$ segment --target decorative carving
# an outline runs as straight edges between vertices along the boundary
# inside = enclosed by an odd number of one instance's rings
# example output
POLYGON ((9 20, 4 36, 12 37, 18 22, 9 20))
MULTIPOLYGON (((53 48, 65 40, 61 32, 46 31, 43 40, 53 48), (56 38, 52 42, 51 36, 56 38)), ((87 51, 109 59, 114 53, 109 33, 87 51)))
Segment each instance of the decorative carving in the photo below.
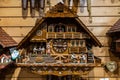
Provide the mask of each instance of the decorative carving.
POLYGON ((106 63, 105 66, 110 72, 114 72, 117 68, 117 63, 114 61, 110 61, 106 63))

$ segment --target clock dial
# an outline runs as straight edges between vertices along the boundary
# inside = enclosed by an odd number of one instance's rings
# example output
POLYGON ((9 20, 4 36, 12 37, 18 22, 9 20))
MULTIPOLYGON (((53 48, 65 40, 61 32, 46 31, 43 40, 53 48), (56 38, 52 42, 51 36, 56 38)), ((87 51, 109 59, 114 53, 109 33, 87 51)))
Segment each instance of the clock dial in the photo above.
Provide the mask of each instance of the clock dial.
POLYGON ((53 40, 53 50, 58 53, 62 53, 66 51, 67 49, 67 45, 68 47, 67 42, 66 40, 59 39, 57 40, 53 40))

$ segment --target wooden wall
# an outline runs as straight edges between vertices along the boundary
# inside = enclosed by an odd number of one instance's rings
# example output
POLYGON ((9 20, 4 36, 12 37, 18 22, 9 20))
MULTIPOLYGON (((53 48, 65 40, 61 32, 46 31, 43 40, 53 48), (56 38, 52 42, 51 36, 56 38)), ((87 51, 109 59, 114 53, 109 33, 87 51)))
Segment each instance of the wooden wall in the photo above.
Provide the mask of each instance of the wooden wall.
MULTIPOLYGON (((109 51, 108 38, 106 35, 106 33, 111 27, 120 17, 120 0, 113 0, 116 2, 112 3, 111 4, 111 0, 91 0, 92 2, 92 23, 89 23, 89 18, 87 10, 87 6, 85 4, 84 8, 84 12, 82 13, 81 14, 78 8, 78 13, 79 17, 85 24, 90 30, 100 41, 103 45, 103 47, 102 48, 96 47, 93 48, 95 55, 102 59, 102 63, 104 63, 111 60, 117 60, 118 64, 119 62, 119 67, 120 65, 120 63, 118 57, 114 57, 109 51)), ((33 18, 30 17, 30 11, 28 11, 28 17, 25 19, 22 18, 22 11, 21 4, 21 0, 0 0, 0 27, 2 27, 9 35, 13 37, 13 39, 19 43, 32 28, 35 24, 35 22, 38 16, 38 12, 36 12, 36 16, 33 18)), ((90 79, 88 80, 100 80, 102 78, 109 78, 111 80, 120 80, 120 67, 118 69, 118 74, 112 74, 105 72, 104 68, 101 66, 102 67, 97 67, 92 70, 89 75, 85 76, 86 77, 90 79)), ((53 6, 57 3, 58 0, 51 0, 52 7, 53 6)), ((46 11, 48 10, 48 6, 46 6, 46 11)))

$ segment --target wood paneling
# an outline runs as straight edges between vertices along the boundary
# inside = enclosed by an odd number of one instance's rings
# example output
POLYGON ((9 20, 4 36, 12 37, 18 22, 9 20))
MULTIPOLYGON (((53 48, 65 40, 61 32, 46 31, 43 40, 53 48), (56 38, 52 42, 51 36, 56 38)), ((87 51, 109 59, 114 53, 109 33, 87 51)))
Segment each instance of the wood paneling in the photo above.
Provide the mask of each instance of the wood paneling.
POLYGON ((36 18, 29 18, 23 19, 22 17, 20 18, 11 18, 7 17, 5 18, 0 18, 0 26, 34 26, 35 24, 36 18))
MULTIPOLYGON (((93 7, 91 11, 93 12, 91 12, 92 16, 119 16, 120 17, 119 11, 120 12, 119 10, 120 8, 119 9, 120 5, 119 7, 101 7, 95 6, 97 7, 93 7)), ((1 16, 22 16, 22 8, 20 7, 9 7, 3 8, 5 7, 0 7, 0 12, 1 10, 0 15, 1 16)), ((78 8, 78 15, 81 16, 88 16, 88 14, 87 7, 84 7, 84 11, 82 14, 79 10, 81 9, 78 8)), ((30 16, 30 10, 29 12, 30 8, 28 8, 28 16, 30 16)), ((39 16, 37 11, 34 13, 36 13, 35 16, 39 16)), ((48 8, 45 9, 48 10, 48 8)))
MULTIPOLYGON (((36 18, 33 18, 29 17, 25 19, 24 19, 21 17, 15 17, 17 16, 9 17, 7 16, 3 18, 0 18, 0 26, 34 26, 35 24, 36 18)), ((96 26, 103 25, 113 25, 120 17, 93 17, 92 20, 93 18, 92 23, 89 23, 89 17, 80 17, 80 18, 83 22, 84 24, 85 22, 86 26, 91 26, 98 25, 96 26)))
POLYGON ((93 52, 95 56, 102 57, 109 57, 110 56, 109 51, 109 47, 100 47, 102 48, 98 47, 93 47, 93 52))

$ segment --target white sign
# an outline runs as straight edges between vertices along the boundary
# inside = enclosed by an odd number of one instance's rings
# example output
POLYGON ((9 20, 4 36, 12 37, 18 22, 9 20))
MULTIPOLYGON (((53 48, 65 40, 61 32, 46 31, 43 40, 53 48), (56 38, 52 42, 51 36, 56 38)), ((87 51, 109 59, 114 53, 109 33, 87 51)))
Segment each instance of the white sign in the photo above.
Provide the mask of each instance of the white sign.
POLYGON ((109 80, 109 78, 102 78, 99 80, 109 80))

